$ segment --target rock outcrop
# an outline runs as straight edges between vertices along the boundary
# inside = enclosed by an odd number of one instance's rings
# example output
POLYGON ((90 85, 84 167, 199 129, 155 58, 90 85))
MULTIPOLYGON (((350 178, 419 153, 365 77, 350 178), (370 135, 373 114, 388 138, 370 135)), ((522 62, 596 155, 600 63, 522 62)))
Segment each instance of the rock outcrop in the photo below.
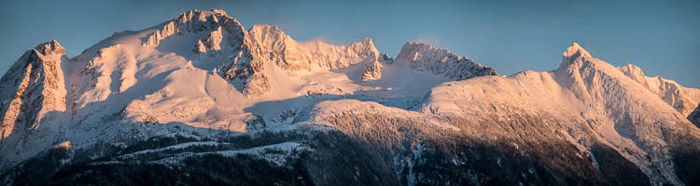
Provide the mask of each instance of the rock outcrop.
POLYGON ((698 127, 700 128, 700 103, 695 109, 695 110, 688 115, 688 120, 690 121, 698 127))
POLYGON ((382 74, 381 72, 382 68, 382 64, 378 61, 376 61, 372 63, 367 65, 366 66, 361 76, 362 81, 368 81, 381 79, 382 74))
POLYGON ((33 49, 25 53, 8 71, 0 81, 2 106, 0 108, 0 116, 2 119, 1 132, 3 138, 26 131, 37 129, 47 113, 54 111, 62 112, 66 110, 66 101, 65 103, 66 92, 62 67, 63 56, 66 54, 65 50, 57 41, 53 40, 39 45, 33 49))

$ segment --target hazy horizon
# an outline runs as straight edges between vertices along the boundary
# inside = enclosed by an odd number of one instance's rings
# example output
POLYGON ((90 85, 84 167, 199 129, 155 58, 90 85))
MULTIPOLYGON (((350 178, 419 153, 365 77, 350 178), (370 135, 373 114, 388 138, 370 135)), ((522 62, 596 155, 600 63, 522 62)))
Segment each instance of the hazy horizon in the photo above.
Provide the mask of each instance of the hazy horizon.
POLYGON ((70 57, 74 57, 85 49, 116 32, 128 30, 139 30, 156 25, 190 9, 224 9, 248 28, 256 24, 269 24, 278 25, 293 38, 300 41, 322 39, 335 44, 343 44, 361 40, 366 37, 373 38, 378 49, 394 57, 406 41, 420 41, 429 43, 473 59, 478 62, 495 68, 498 73, 508 75, 525 70, 547 71, 557 68, 561 60, 561 53, 571 42, 578 42, 595 56, 617 66, 630 63, 638 65, 650 76, 658 75, 675 80, 685 86, 700 87, 700 80, 695 73, 700 67, 700 34, 700 1, 677 1, 673 2, 657 1, 580 2, 542 1, 530 2, 514 1, 510 3, 460 1, 422 2, 364 1, 347 2, 305 1, 288 2, 262 1, 251 2, 237 1, 156 1, 142 2, 134 1, 102 2, 82 1, 60 2, 32 0, 28 1, 3 1, 0 7, 0 15, 6 19, 0 26, 1 39, 0 52, 5 62, 0 65, 0 72, 4 72, 27 50, 42 42, 55 39, 65 47, 70 57))

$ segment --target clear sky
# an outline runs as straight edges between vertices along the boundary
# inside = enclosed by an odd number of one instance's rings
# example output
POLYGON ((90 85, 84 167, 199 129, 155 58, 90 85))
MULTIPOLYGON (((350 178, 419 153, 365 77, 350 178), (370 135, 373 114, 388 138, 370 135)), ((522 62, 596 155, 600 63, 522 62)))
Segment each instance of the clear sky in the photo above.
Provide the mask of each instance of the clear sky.
POLYGON ((324 1, 249 1, 195 0, 145 1, 141 0, 107 1, 86 0, 78 1, 0 0, 0 72, 4 72, 25 51, 44 41, 56 39, 65 47, 71 57, 115 32, 127 30, 139 30, 165 21, 189 9, 224 9, 232 16, 237 18, 247 27, 257 24, 279 24, 289 35, 298 40, 322 39, 338 45, 371 37, 381 51, 395 56, 406 41, 424 41, 469 57, 480 63, 494 67, 501 74, 509 74, 528 69, 542 71, 555 69, 560 62, 562 51, 572 42, 578 42, 595 56, 618 66, 631 63, 641 66, 648 75, 659 75, 676 80, 685 86, 700 87, 700 0, 680 1, 602 1, 586 0, 570 1, 562 0, 554 1, 506 0, 492 1, 324 1))

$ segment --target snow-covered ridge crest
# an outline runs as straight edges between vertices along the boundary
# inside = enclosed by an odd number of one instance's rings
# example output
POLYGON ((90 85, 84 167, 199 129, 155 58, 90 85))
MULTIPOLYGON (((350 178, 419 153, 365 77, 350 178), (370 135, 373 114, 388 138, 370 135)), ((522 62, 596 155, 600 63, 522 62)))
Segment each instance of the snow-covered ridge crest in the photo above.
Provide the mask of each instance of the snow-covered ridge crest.
POLYGON ((643 70, 638 66, 631 64, 629 64, 624 66, 618 67, 623 73, 643 86, 661 98, 676 109, 676 110, 684 115, 688 116, 697 108, 700 101, 700 89, 684 87, 676 82, 659 76, 651 77, 646 76, 643 70))
MULTIPOLYGON (((684 116, 688 116, 697 106, 700 101, 700 89, 697 89, 684 87, 672 80, 668 80, 661 77, 647 77, 641 68, 635 65, 630 64, 620 67, 615 67, 601 60, 594 57, 578 43, 574 42, 566 50, 562 55, 563 59, 558 70, 554 73, 558 74, 558 80, 564 85, 576 90, 585 91, 590 89, 592 85, 586 85, 597 82, 589 82, 591 78, 587 77, 587 73, 602 73, 624 79, 628 78, 641 85, 642 87, 656 95, 684 116)), ((581 94, 580 99, 591 99, 589 95, 581 94)))
POLYGON ((248 33, 255 41, 265 53, 269 54, 269 58, 272 62, 281 67, 288 70, 294 70, 333 69, 344 68, 354 64, 366 62, 373 62, 378 60, 380 55, 372 40, 367 38, 360 42, 356 42, 345 45, 337 45, 329 44, 321 40, 317 40, 302 42, 295 41, 294 39, 282 31, 281 27, 274 25, 254 25, 248 33))
POLYGON ((380 53, 371 39, 367 38, 361 41, 343 45, 333 45, 320 40, 301 42, 295 40, 284 32, 279 26, 271 25, 253 25, 249 31, 245 32, 240 48, 235 54, 231 61, 223 63, 219 69, 219 75, 241 86, 241 90, 247 95, 260 96, 264 95, 276 86, 273 84, 282 84, 289 79, 288 75, 301 73, 318 72, 346 68, 358 64, 363 64, 368 67, 376 67, 376 63, 380 62, 380 53))
POLYGON ((615 149, 624 157, 638 166, 650 179, 652 183, 669 182, 675 184, 681 183, 675 173, 673 164, 663 163, 672 161, 672 148, 685 148, 662 136, 672 133, 688 133, 687 138, 696 139, 700 136, 700 131, 687 120, 685 115, 675 110, 672 104, 664 101, 661 97, 611 64, 593 57, 579 45, 575 43, 564 52, 562 62, 559 69, 547 72, 526 71, 510 76, 490 76, 455 82, 451 82, 433 89, 427 101, 422 108, 423 112, 468 118, 476 120, 485 119, 505 120, 502 124, 512 123, 512 113, 531 115, 541 119, 552 117, 561 126, 539 126, 535 129, 549 128, 553 130, 563 130, 572 137, 570 143, 590 149, 592 144, 599 143, 608 145, 615 149))
POLYGON ((44 56, 55 55, 61 56, 66 54, 65 48, 63 48, 58 41, 54 40, 38 45, 34 50, 35 50, 44 56))
POLYGON ((425 71, 436 74, 442 75, 450 79, 457 80, 462 80, 474 77, 488 75, 497 75, 494 69, 477 63, 468 58, 460 56, 446 49, 435 47, 425 43, 415 42, 407 42, 402 48, 394 63, 399 64, 405 64, 409 65, 414 69, 421 71, 425 71))
POLYGON ((563 57, 568 58, 579 56, 584 57, 591 57, 591 54, 576 42, 573 42, 564 52, 562 55, 563 57))
POLYGON ((190 33, 196 33, 206 31, 216 31, 221 28, 228 32, 239 32, 244 29, 238 20, 228 16, 226 12, 222 10, 203 11, 199 10, 190 10, 190 11, 183 13, 169 21, 156 26, 154 32, 148 36, 142 45, 147 46, 155 46, 159 45, 160 41, 175 34, 190 33))

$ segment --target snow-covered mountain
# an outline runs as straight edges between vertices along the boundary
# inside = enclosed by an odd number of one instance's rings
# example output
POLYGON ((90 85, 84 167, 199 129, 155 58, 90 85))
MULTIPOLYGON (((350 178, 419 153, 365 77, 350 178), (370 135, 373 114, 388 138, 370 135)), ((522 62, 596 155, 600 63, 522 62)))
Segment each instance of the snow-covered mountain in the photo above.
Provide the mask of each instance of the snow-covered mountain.
POLYGON ((678 102, 698 102, 698 97, 688 96, 699 90, 681 87, 673 82, 666 80, 661 81, 670 85, 655 86, 652 81, 639 81, 637 77, 655 80, 662 78, 645 78, 640 70, 629 65, 622 68, 617 68, 593 56, 574 42, 563 55, 563 60, 559 68, 550 72, 525 71, 508 77, 493 76, 451 83, 435 88, 421 110, 429 113, 459 117, 485 122, 494 120, 504 128, 534 117, 539 121, 527 124, 532 126, 522 126, 514 132, 522 135, 504 134, 478 134, 491 137, 499 135, 525 141, 533 140, 533 135, 540 135, 552 141, 568 142, 583 156, 595 161, 597 154, 589 149, 599 146, 606 146, 615 150, 624 158, 635 165, 655 183, 684 184, 675 166, 687 166, 677 163, 678 159, 673 159, 674 151, 697 148, 700 131, 687 120, 683 108, 678 106, 678 102), (674 87, 676 93, 664 94, 664 87, 674 87))
POLYGON ((0 143, 0 171, 5 185, 100 183, 125 184, 173 184, 177 183, 321 185, 352 184, 410 185, 519 184, 598 184, 689 185, 700 184, 695 157, 700 154, 700 129, 690 122, 698 123, 700 90, 684 87, 671 80, 645 76, 638 66, 615 67, 594 57, 576 43, 565 50, 560 68, 549 72, 526 71, 509 76, 498 76, 493 69, 444 49, 422 43, 407 42, 395 59, 380 52, 370 38, 344 45, 334 45, 318 40, 298 42, 275 25, 254 25, 248 29, 223 10, 191 10, 151 28, 117 33, 71 58, 56 40, 44 43, 24 54, 0 80, 2 135, 0 143))

